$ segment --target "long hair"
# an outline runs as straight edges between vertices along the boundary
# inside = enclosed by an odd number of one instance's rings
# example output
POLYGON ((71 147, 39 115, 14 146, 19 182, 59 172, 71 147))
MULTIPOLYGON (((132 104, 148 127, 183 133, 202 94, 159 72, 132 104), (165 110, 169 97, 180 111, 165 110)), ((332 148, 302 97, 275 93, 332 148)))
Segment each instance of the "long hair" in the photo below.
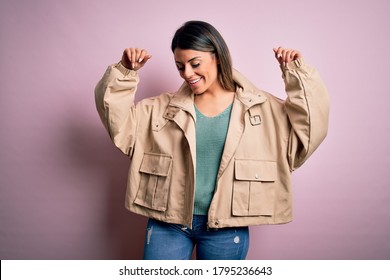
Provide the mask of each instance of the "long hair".
POLYGON ((218 78, 221 85, 225 90, 235 91, 235 83, 233 79, 233 73, 232 62, 229 50, 225 41, 221 35, 211 24, 201 21, 187 21, 176 31, 172 40, 171 47, 172 52, 174 52, 176 48, 184 49, 189 49, 197 51, 210 52, 216 55, 217 60, 219 61, 218 66, 218 78))

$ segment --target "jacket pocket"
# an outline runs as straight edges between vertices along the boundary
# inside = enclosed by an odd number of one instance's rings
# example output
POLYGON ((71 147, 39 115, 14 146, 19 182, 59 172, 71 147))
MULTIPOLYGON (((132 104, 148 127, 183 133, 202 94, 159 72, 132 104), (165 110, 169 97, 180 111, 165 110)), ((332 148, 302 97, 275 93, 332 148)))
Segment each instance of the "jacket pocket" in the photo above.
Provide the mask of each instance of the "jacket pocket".
POLYGON ((249 159, 235 159, 235 175, 233 187, 233 193, 232 212, 234 216, 258 216, 262 215, 267 216, 272 216, 274 213, 275 188, 274 183, 277 177, 277 166, 275 161, 247 160, 249 159))
POLYGON ((134 203, 158 211, 165 211, 167 207, 169 189, 171 174, 172 157, 168 155, 149 153, 145 153, 139 171, 141 174, 140 182, 137 194, 134 203))

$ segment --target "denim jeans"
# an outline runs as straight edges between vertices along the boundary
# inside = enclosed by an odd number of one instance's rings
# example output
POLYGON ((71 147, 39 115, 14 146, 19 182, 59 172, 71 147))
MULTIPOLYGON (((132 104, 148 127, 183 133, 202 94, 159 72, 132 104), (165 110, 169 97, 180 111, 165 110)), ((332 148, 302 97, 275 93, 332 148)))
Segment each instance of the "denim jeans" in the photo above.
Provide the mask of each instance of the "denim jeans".
POLYGON ((236 227, 216 229, 207 228, 207 216, 199 215, 194 215, 191 229, 181 225, 167 223, 151 219, 148 221, 144 247, 144 260, 186 260, 191 259, 194 248, 196 244, 196 258, 199 260, 244 260, 247 254, 249 245, 249 231, 248 227, 236 227))

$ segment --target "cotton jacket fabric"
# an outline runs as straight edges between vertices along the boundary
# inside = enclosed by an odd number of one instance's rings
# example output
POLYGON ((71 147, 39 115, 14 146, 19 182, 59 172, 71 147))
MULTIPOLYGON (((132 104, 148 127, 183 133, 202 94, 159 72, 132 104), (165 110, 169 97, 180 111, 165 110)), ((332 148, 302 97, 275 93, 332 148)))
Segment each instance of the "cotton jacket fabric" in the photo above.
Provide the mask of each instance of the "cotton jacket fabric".
MULTIPOLYGON (((286 100, 282 100, 256 87, 239 72, 234 69, 234 79, 237 85, 226 141, 219 169, 215 191, 208 213, 208 227, 215 228, 286 223, 292 221, 292 197, 291 172, 301 166, 317 148, 326 136, 328 125, 329 103, 327 92, 316 70, 308 65, 301 58, 281 67, 287 96, 286 100)), ((145 99, 135 104, 134 100, 139 80, 138 72, 125 68, 121 63, 110 65, 95 89, 96 106, 102 121, 115 145, 131 159, 125 203, 126 208, 135 213, 170 223, 181 224, 191 228, 193 215, 195 178, 196 170, 196 115, 194 107, 194 95, 185 82, 176 93, 164 93, 154 97, 145 99)))

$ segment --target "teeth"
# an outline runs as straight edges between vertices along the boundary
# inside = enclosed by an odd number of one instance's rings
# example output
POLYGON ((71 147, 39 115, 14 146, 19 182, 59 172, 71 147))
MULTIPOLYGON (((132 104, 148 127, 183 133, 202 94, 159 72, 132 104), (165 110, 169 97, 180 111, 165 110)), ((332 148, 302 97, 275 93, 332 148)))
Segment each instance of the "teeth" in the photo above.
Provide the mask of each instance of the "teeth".
POLYGON ((201 78, 191 81, 189 81, 190 84, 194 84, 199 81, 200 81, 201 78))

